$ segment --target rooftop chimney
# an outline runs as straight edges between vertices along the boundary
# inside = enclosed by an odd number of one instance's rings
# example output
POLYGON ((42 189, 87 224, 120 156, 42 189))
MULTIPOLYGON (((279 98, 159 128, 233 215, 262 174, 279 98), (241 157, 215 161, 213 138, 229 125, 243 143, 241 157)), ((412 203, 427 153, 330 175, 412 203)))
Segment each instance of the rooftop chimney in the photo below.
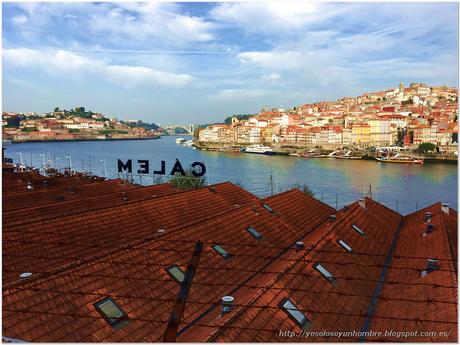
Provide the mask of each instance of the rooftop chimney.
POLYGON ((234 301, 234 297, 230 296, 226 296, 222 297, 222 314, 224 314, 230 312, 232 308, 232 302, 234 301))
POLYGON ((449 214, 449 212, 450 204, 446 203, 442 203, 441 209, 444 213, 449 214))
POLYGON ((361 198, 358 202, 359 206, 363 208, 365 208, 365 199, 363 198, 362 200, 361 198))

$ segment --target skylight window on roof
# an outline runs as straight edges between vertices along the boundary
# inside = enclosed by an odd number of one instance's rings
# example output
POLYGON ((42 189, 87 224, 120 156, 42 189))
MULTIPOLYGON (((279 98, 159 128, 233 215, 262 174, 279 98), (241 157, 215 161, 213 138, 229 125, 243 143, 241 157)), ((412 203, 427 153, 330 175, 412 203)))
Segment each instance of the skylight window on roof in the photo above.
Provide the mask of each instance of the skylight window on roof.
POLYGON ((172 265, 165 269, 170 274, 172 278, 176 280, 177 282, 182 283, 185 277, 185 273, 176 265, 172 265))
POLYGON ((323 266, 319 263, 318 263, 313 266, 314 270, 315 269, 323 275, 329 282, 334 283, 336 280, 334 276, 323 266))
POLYGON ((264 203, 263 202, 262 207, 263 207, 268 211, 271 213, 274 213, 274 210, 268 205, 264 203))
POLYGON ((221 245, 217 244, 215 245, 213 245, 212 248, 220 255, 225 259, 229 259, 231 256, 221 245))
POLYGON ((352 226, 353 230, 355 230, 359 235, 364 236, 365 236, 365 234, 357 225, 353 224, 352 226))
POLYGON ((118 329, 124 326, 129 322, 129 318, 125 312, 121 308, 112 298, 108 297, 94 304, 94 306, 97 310, 111 326, 118 329))
POLYGON ((263 238, 262 234, 257 231, 254 227, 251 226, 246 229, 252 236, 258 240, 263 238))
POLYGON ((311 324, 311 321, 306 317, 304 313, 301 312, 293 302, 292 300, 288 298, 289 299, 284 299, 279 305, 282 310, 287 313, 287 314, 292 320, 296 322, 297 325, 303 329, 307 329, 311 324))
POLYGON ((352 249, 347 243, 342 240, 337 240, 337 243, 348 252, 351 253, 352 253, 352 249))

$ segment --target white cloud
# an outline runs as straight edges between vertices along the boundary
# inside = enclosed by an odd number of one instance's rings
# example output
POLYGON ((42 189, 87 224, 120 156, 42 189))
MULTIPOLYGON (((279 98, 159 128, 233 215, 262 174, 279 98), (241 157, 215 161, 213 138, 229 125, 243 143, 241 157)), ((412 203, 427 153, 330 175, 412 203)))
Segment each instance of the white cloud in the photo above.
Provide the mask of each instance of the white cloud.
POLYGON ((44 70, 49 74, 57 76, 72 76, 80 79, 87 75, 103 77, 105 79, 121 85, 130 86, 135 86, 143 84, 157 84, 174 87, 181 87, 193 79, 190 75, 173 73, 162 71, 140 66, 126 66, 109 64, 102 60, 86 57, 62 50, 52 51, 40 51, 31 49, 22 48, 18 49, 3 49, 3 56, 5 60, 5 64, 9 64, 20 67, 36 67, 44 70))
POLYGON ((225 89, 218 92, 218 93, 209 97, 222 100, 233 100, 253 98, 259 98, 267 95, 271 92, 265 89, 225 89))
POLYGON ((281 2, 244 2, 222 3, 218 5, 210 11, 210 16, 216 20, 236 25, 243 28, 248 32, 275 33, 280 30, 282 31, 301 28, 308 24, 317 22, 329 17, 336 15, 340 12, 339 7, 332 7, 327 4, 302 1, 283 1, 281 2))
POLYGON ((22 28, 26 30, 34 29, 37 33, 56 22, 64 28, 72 28, 77 31, 83 28, 93 35, 105 35, 104 40, 119 41, 123 39, 128 39, 132 42, 140 42, 151 39, 168 44, 180 45, 195 42, 205 42, 214 39, 212 32, 214 25, 202 17, 193 16, 180 13, 179 7, 175 3, 153 2, 121 2, 117 3, 20 3, 16 5, 24 11, 23 19, 29 18, 27 27, 22 28))
POLYGON ((18 25, 23 24, 28 21, 28 17, 24 15, 18 15, 20 16, 16 16, 12 17, 12 21, 13 23, 18 25))

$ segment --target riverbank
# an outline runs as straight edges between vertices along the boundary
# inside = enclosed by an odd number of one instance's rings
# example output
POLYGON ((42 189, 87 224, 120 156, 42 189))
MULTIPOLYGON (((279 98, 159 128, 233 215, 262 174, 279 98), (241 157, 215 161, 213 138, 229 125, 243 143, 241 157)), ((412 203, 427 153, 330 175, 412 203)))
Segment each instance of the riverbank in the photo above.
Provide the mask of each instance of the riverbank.
POLYGON ((99 141, 130 141, 147 140, 151 140, 160 139, 161 137, 162 136, 157 136, 155 137, 143 137, 121 138, 92 138, 70 139, 60 139, 38 140, 29 140, 19 141, 11 140, 11 143, 15 144, 24 143, 42 143, 47 142, 45 143, 60 142, 76 142, 99 141))
MULTIPOLYGON (((286 145, 273 145, 272 148, 277 154, 282 155, 301 156, 310 150, 314 149, 316 154, 322 156, 317 158, 324 158, 336 149, 328 149, 297 147, 286 145)), ((231 152, 239 152, 243 148, 251 145, 247 144, 233 144, 207 143, 195 142, 194 146, 198 149, 206 151, 231 152)), ((428 154, 422 155, 417 152, 410 152, 420 158, 424 159, 425 163, 457 164, 458 164, 458 156, 451 154, 428 154)), ((364 160, 371 160, 375 161, 374 154, 373 152, 366 150, 353 150, 352 157, 360 157, 364 160)))

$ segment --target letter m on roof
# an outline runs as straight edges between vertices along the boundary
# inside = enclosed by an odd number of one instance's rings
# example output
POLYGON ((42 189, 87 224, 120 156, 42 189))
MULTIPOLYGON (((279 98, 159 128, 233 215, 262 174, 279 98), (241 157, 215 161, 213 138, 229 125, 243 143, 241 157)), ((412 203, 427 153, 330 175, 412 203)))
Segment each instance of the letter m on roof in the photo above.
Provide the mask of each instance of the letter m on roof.
POLYGON ((118 160, 118 172, 121 173, 127 170, 128 173, 132 173, 132 160, 130 159, 124 164, 119 158, 118 160))

